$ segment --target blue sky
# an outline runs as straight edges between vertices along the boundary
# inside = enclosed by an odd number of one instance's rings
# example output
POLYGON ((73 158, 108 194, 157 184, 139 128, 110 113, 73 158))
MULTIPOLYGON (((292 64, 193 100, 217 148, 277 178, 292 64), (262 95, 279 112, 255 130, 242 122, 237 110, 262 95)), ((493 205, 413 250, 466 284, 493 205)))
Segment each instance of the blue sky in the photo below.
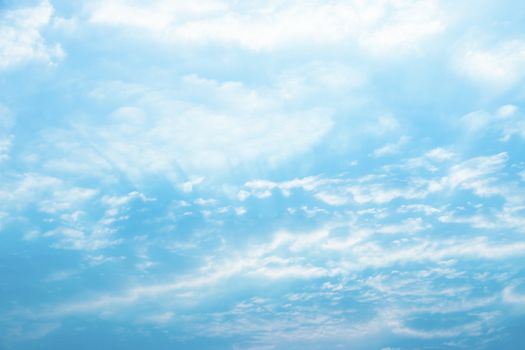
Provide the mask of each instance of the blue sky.
POLYGON ((2 0, 0 12, 0 349, 358 349, 397 350, 424 349, 521 349, 525 339, 525 3, 520 1, 356 0, 176 1, 162 0, 24 1, 2 0))

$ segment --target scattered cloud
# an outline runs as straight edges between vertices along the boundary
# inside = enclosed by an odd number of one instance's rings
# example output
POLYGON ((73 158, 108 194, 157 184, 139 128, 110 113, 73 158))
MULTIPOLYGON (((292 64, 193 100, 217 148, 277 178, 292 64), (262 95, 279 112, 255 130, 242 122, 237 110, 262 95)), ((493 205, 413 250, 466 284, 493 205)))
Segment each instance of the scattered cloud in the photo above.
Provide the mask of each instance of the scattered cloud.
POLYGON ((97 0, 81 3, 45 0, 28 0, 21 3, 3 2, 0 18, 0 206, 1 263, 0 348, 52 347, 57 341, 90 338, 99 343, 101 326, 110 345, 164 347, 254 349, 370 349, 441 348, 500 349, 520 338, 514 329, 524 303, 522 260, 525 255, 525 181, 523 91, 525 53, 517 2, 458 3, 438 0, 305 0, 263 1, 205 0, 193 3, 178 1, 97 0))

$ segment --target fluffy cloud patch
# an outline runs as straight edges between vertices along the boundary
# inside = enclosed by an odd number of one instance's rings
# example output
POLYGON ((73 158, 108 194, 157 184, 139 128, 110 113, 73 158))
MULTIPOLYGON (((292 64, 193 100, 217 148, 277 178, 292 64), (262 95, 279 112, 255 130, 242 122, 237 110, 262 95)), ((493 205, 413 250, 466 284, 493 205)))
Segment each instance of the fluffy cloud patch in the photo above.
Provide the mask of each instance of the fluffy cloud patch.
POLYGON ((47 0, 43 0, 38 6, 6 11, 0 14, 0 69, 5 69, 30 61, 38 61, 50 64, 61 58, 64 54, 59 44, 49 44, 42 36, 40 30, 49 24, 53 14, 53 7, 47 0))
POLYGON ((486 48, 472 45, 464 47, 456 58, 455 65, 459 72, 475 82, 480 83, 487 89, 499 89, 503 90, 509 88, 522 80, 525 75, 525 42, 518 40, 511 40, 502 42, 494 46, 486 48))

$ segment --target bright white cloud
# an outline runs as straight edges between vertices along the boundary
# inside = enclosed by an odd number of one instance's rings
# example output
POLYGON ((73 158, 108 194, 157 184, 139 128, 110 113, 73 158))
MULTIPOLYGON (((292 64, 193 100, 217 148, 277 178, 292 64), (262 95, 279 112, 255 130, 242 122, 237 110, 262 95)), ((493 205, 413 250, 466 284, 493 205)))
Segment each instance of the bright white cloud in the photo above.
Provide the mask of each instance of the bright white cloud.
POLYGON ((509 41, 504 41, 492 47, 484 48, 478 46, 470 45, 463 47, 461 51, 456 58, 455 65, 459 72, 468 78, 478 83, 482 83, 484 88, 490 90, 490 89, 503 90, 512 86, 522 80, 525 75, 525 42, 518 40, 511 40, 509 41))
POLYGON ((402 206, 398 208, 398 211, 402 213, 411 212, 421 212, 425 214, 426 215, 430 215, 435 214, 441 212, 441 209, 433 207, 428 205, 422 204, 409 204, 407 205, 402 205, 402 206))
POLYGON ((149 198, 142 193, 135 191, 123 196, 105 196, 102 198, 102 202, 112 209, 118 208, 128 204, 133 200, 138 199, 142 200, 144 202, 154 201, 156 199, 149 198))
POLYGON ((114 0, 94 3, 89 6, 91 12, 90 21, 95 24, 130 27, 150 31, 155 38, 162 41, 189 43, 208 43, 235 44, 253 50, 269 50, 294 45, 316 44, 353 43, 375 54, 413 50, 425 39, 444 30, 446 26, 445 16, 436 1, 423 1, 417 0, 403 1, 383 0, 378 2, 352 1, 340 1, 324 2, 315 0, 301 1, 291 0, 283 2, 252 2, 248 4, 229 1, 205 1, 195 5, 190 5, 162 0, 157 0, 144 5, 124 0, 114 0))
POLYGON ((445 161, 450 159, 454 157, 454 153, 451 151, 444 148, 439 147, 431 150, 426 153, 425 152, 425 157, 435 161, 445 161))
POLYGON ((0 207, 5 207, 13 209, 23 209, 29 205, 37 205, 40 211, 51 213, 74 209, 79 205, 92 198, 97 194, 97 190, 69 185, 59 178, 33 173, 26 173, 13 178, 3 177, 3 182, 0 186, 0 196, 3 200, 0 207))
POLYGON ((29 61, 39 61, 50 64, 61 58, 64 54, 60 45, 47 43, 40 33, 41 29, 49 24, 54 10, 52 5, 47 0, 43 0, 41 3, 34 7, 23 8, 14 10, 10 10, 0 13, 0 69, 5 69, 29 61))
MULTIPOLYGON (((476 195, 480 197, 500 196, 511 202, 521 202, 514 194, 516 190, 508 186, 501 185, 497 175, 506 166, 509 156, 504 152, 490 156, 484 156, 476 157, 451 165, 444 169, 446 175, 420 177, 412 176, 403 184, 389 182, 387 175, 383 174, 364 176, 360 178, 324 178, 319 176, 280 182, 274 182, 266 180, 254 180, 246 183, 238 196, 239 200, 244 200, 251 196, 258 198, 266 198, 271 196, 274 190, 280 190, 284 195, 289 196, 292 189, 300 189, 310 194, 316 199, 332 206, 342 206, 352 203, 363 205, 370 203, 377 204, 385 204, 397 199, 411 200, 427 198, 430 194, 459 189, 470 190, 476 195)), ((440 163, 453 157, 453 153, 440 149, 435 149, 425 153, 422 157, 409 159, 408 163, 400 166, 403 171, 411 171, 415 165, 431 159, 440 163)), ((431 173, 435 173, 435 167, 433 166, 428 169, 431 173)), ((386 166, 387 170, 397 168, 386 166)))
POLYGON ((336 206, 340 206, 345 204, 348 203, 349 197, 334 193, 330 193, 321 191, 322 192, 318 192, 313 196, 317 199, 329 205, 336 206))
POLYGON ((452 166, 449 170, 447 175, 436 181, 430 181, 429 188, 430 192, 440 191, 447 188, 454 189, 458 187, 471 190, 476 194, 480 196, 503 195, 501 188, 495 184, 495 179, 493 175, 505 167, 510 156, 505 152, 489 156, 482 156, 469 159, 461 163, 452 166))

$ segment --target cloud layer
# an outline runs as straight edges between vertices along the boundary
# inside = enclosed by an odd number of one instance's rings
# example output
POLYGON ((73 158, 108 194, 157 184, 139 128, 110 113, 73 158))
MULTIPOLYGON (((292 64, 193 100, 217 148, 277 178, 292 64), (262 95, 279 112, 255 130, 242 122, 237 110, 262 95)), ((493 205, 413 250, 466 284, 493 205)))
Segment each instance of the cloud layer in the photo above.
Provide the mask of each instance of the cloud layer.
POLYGON ((113 0, 78 3, 61 0, 0 3, 0 327, 0 349, 106 349, 403 349, 517 349, 523 343, 525 227, 525 143, 522 5, 515 1, 462 2, 405 0, 263 1, 164 1, 113 0))

